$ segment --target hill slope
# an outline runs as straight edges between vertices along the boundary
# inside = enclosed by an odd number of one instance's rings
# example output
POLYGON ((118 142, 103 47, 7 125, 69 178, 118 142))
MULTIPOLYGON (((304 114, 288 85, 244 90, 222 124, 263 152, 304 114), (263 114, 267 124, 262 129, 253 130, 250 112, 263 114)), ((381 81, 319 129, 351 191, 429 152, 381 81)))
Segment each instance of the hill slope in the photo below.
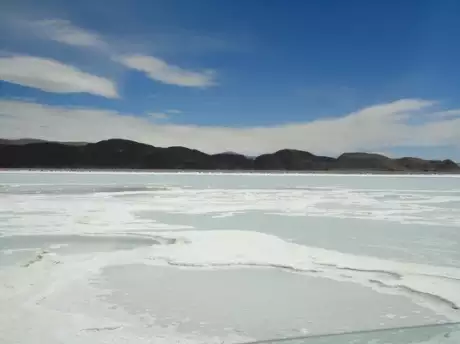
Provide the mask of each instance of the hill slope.
POLYGON ((94 143, 61 143, 29 139, 16 141, 6 140, 0 141, 0 168, 58 168, 89 169, 93 168, 122 169, 170 169, 193 170, 275 170, 298 171, 358 171, 381 172, 433 172, 456 173, 460 172, 460 167, 451 160, 427 160, 409 157, 394 159, 381 155, 364 153, 345 153, 337 158, 318 156, 308 152, 298 150, 286 149, 252 158, 233 153, 225 153, 210 155, 196 150, 183 147, 161 148, 128 140, 116 139, 107 140, 94 143))

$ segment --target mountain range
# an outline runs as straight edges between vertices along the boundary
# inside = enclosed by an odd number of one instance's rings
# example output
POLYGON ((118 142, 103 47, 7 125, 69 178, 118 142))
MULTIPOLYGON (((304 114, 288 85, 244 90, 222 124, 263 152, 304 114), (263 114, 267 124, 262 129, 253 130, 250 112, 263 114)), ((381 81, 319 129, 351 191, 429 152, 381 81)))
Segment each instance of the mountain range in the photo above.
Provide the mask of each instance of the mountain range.
POLYGON ((272 153, 251 157, 231 152, 210 155, 197 150, 178 146, 174 147, 162 148, 123 139, 110 139, 95 143, 75 142, 56 142, 32 139, 7 140, 3 138, 0 142, 0 168, 31 168, 54 169, 131 169, 194 170, 300 171, 336 171, 341 172, 352 171, 369 172, 460 173, 460 166, 451 160, 429 160, 413 157, 391 158, 378 154, 355 152, 342 154, 337 158, 315 155, 309 152, 291 149, 285 149, 272 153))

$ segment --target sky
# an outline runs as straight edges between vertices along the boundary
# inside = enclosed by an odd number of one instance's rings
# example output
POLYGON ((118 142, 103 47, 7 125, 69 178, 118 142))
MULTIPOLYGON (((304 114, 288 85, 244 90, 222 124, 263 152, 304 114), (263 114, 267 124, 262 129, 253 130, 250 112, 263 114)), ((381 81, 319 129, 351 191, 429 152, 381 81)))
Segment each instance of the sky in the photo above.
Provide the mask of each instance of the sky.
POLYGON ((96 141, 112 138, 125 138, 162 147, 181 145, 211 153, 230 151, 253 155, 289 148, 306 150, 316 154, 336 156, 343 152, 362 151, 381 153, 391 156, 417 156, 460 161, 460 67, 460 0, 378 0, 374 1, 342 0, 113 0, 109 1, 1 0, 0 5, 0 138, 35 138, 65 141, 96 141))

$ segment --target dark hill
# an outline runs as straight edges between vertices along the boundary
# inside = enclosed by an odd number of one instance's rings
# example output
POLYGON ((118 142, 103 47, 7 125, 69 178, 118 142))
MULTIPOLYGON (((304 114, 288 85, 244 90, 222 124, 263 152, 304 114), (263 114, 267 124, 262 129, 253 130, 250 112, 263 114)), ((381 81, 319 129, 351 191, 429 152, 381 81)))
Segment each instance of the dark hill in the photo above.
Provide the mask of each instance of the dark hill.
POLYGON ((378 154, 366 153, 354 152, 352 153, 345 153, 339 156, 336 162, 338 168, 345 169, 383 170, 390 171, 402 170, 394 160, 383 155, 378 154))
POLYGON ((94 143, 61 143, 26 139, 32 142, 0 140, 0 168, 28 168, 97 169, 101 168, 112 169, 169 169, 192 170, 275 170, 298 171, 334 171, 407 172, 433 172, 456 173, 460 172, 460 167, 451 160, 427 160, 409 157, 393 159, 377 154, 359 153, 344 153, 338 158, 319 156, 301 150, 286 149, 252 158, 230 152, 210 155, 197 150, 181 147, 161 148, 128 140, 116 139, 107 140, 94 143))
POLYGON ((62 142, 50 141, 39 139, 21 138, 23 139, 0 139, 0 144, 21 145, 23 145, 33 143, 39 143, 52 142, 59 143, 67 145, 78 146, 86 145, 88 143, 86 142, 80 142, 76 141, 62 142))
POLYGON ((254 165, 255 169, 264 170, 289 170, 293 171, 300 170, 326 170, 330 169, 335 161, 335 158, 317 156, 308 152, 290 149, 284 149, 271 154, 266 154, 259 156, 254 159, 254 165))

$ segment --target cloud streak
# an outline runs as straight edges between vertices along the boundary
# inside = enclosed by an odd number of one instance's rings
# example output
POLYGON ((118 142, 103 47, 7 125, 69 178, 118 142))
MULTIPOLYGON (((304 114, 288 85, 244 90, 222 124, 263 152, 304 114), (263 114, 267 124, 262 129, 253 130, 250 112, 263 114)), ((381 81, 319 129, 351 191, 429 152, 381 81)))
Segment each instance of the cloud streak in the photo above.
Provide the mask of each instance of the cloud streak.
POLYGON ((234 151, 253 155, 285 148, 291 148, 307 150, 317 154, 336 155, 344 151, 386 151, 395 147, 430 147, 445 146, 460 147, 460 118, 454 117, 442 118, 428 111, 433 102, 415 99, 404 99, 394 102, 368 107, 341 117, 278 126, 237 128, 213 126, 182 125, 167 123, 155 123, 149 116, 143 117, 111 111, 87 108, 78 109, 45 105, 31 102, 13 101, 0 101, 0 137, 9 138, 31 137, 51 140, 74 141, 95 141, 116 137, 134 140, 163 147, 181 145, 211 153, 226 151, 234 151), (412 119, 422 114, 433 119, 416 125, 410 124, 412 119))
POLYGON ((44 40, 56 42, 77 48, 91 50, 99 53, 107 58, 110 63, 116 62, 127 69, 141 72, 151 79, 165 84, 186 87, 193 87, 204 88, 216 85, 216 72, 210 69, 199 71, 187 69, 170 63, 158 57, 138 53, 129 50, 129 45, 123 44, 116 40, 107 40, 104 36, 77 26, 68 20, 58 19, 45 19, 31 22, 19 21, 15 22, 21 30, 25 28, 30 36, 44 40))
POLYGON ((107 45, 105 41, 97 34, 75 26, 70 21, 59 19, 47 19, 45 20, 36 21, 31 24, 32 28, 36 33, 44 38, 70 45, 84 47, 91 47, 101 49, 105 48, 107 45))
POLYGON ((109 98, 114 98, 118 97, 116 86, 111 80, 98 76, 86 73, 73 66, 64 64, 55 60, 29 56, 12 56, 0 58, 0 80, 25 86, 39 89, 43 91, 57 93, 88 93, 109 98))
POLYGON ((155 57, 142 55, 130 55, 118 58, 117 60, 125 66, 132 69, 143 72, 151 79, 167 84, 188 87, 207 87, 215 85, 215 73, 209 70, 201 72, 187 70, 177 66, 169 64, 161 59, 155 57))
POLYGON ((180 110, 176 109, 170 109, 166 110, 167 113, 172 114, 180 114, 184 113, 180 110))
POLYGON ((152 119, 157 120, 165 120, 169 118, 169 115, 167 113, 153 112, 148 114, 152 119))

